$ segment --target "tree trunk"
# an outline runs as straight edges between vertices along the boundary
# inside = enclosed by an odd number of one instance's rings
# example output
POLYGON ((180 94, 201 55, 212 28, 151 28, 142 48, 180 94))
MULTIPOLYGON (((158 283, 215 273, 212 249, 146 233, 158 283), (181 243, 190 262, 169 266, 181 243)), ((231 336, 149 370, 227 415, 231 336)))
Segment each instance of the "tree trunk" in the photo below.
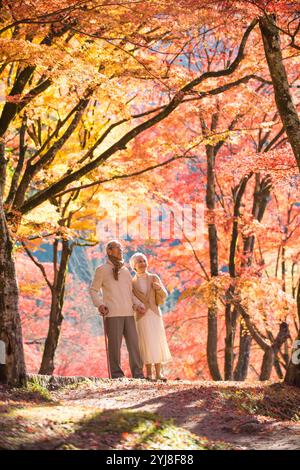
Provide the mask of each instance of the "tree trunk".
MULTIPOLYGON (((232 230, 229 259, 229 273, 231 278, 234 279, 236 275, 235 256, 237 248, 239 234, 238 229, 241 202, 246 189, 247 184, 252 175, 252 172, 248 173, 233 190, 234 204, 234 210, 233 212, 234 218, 232 230)), ((238 314, 237 310, 234 307, 232 312, 232 305, 228 303, 225 309, 225 323, 226 327, 225 348, 225 357, 224 372, 225 380, 233 380, 234 349, 234 344, 238 314)), ((231 284, 226 295, 233 296, 235 288, 233 284, 231 284)))
MULTIPOLYGON (((238 361, 234 373, 234 379, 240 381, 246 380, 250 361, 250 357, 252 337, 248 329, 243 320, 241 320, 240 327, 240 341, 238 361)), ((261 181, 260 176, 258 172, 255 176, 255 187, 252 211, 252 215, 260 222, 263 218, 270 196, 270 192, 272 185, 270 175, 266 175, 261 181)), ((253 235, 244 239, 243 249, 244 259, 241 264, 241 267, 251 266, 253 257, 255 238, 253 235)))
MULTIPOLYGON (((217 347, 218 329, 217 310, 217 306, 214 306, 208 309, 208 322, 207 345, 207 357, 209 370, 213 380, 223 380, 218 366, 217 347)), ((206 203, 208 209, 212 211, 215 209, 215 160, 214 149, 212 146, 206 145, 207 161, 207 180, 206 203)), ((208 226, 209 248, 210 264, 211 277, 218 276, 218 245, 216 225, 215 225, 214 221, 209 221, 208 226)))
POLYGON ((290 336, 288 325, 286 322, 282 322, 277 336, 274 341, 272 345, 265 349, 265 353, 264 353, 260 376, 260 381, 269 380, 270 378, 276 355, 281 347, 284 343, 290 336))
POLYGON ((23 347, 21 324, 18 307, 18 301, 19 297, 14 260, 12 254, 13 245, 11 240, 3 207, 2 194, 0 190, 0 285, 0 341, 3 341, 5 345, 5 366, 2 371, 2 381, 15 386, 21 386, 26 384, 26 372, 23 347))
MULTIPOLYGON (((213 380, 223 380, 219 369, 218 362, 217 348, 218 332, 218 321, 217 317, 218 311, 217 305, 208 308, 208 321, 207 344, 207 357, 209 370, 213 380)), ((215 265, 217 262, 217 236, 216 229, 214 225, 209 226, 210 253, 211 267, 214 273, 215 265)))
POLYGON ((284 384, 300 387, 300 331, 299 331, 297 339, 294 344, 295 344, 294 350, 292 351, 292 355, 288 366, 284 380, 284 384))
POLYGON ((208 309, 208 324, 207 347, 207 357, 209 370, 212 378, 217 381, 221 381, 222 377, 219 370, 217 352, 217 341, 218 337, 217 332, 218 332, 217 321, 217 309, 213 307, 208 309))
MULTIPOLYGON (((46 340, 39 374, 52 375, 55 368, 54 359, 60 335, 61 327, 63 319, 62 311, 63 307, 65 287, 68 264, 72 252, 72 248, 67 240, 61 240, 62 243, 61 258, 59 269, 55 276, 54 282, 51 291, 51 306, 48 332, 46 340)), ((56 250, 59 240, 56 240, 56 250)))
POLYGON ((291 146, 300 171, 300 121, 291 95, 286 71, 283 62, 280 41, 280 35, 279 30, 276 25, 276 17, 274 15, 260 17, 259 23, 263 41, 265 53, 273 85, 276 105, 291 146))
MULTIPOLYGON (((225 308, 225 324, 226 328, 225 345, 225 350, 224 373, 224 380, 233 380, 233 371, 234 354, 233 346, 234 348, 235 329, 236 325, 233 324, 234 311, 232 313, 232 306, 229 302, 225 308)), ((233 295, 234 291, 234 286, 230 286, 229 290, 233 295)))
POLYGON ((272 347, 270 347, 264 354, 261 369, 260 378, 258 378, 262 381, 269 380, 271 375, 273 364, 274 366, 274 361, 275 357, 274 352, 272 347))
POLYGON ((239 381, 244 381, 247 377, 250 358, 250 354, 252 339, 252 337, 245 325, 243 320, 241 320, 240 325, 240 335, 239 352, 238 361, 234 373, 234 380, 239 381))
MULTIPOLYGON (((294 343, 294 351, 292 351, 292 355, 289 364, 287 368, 286 375, 284 381, 286 384, 295 386, 300 387, 300 328, 298 334, 296 341, 294 343)), ((299 322, 300 320, 300 283, 298 283, 297 296, 297 307, 299 322)))
POLYGON ((278 377, 281 381, 283 379, 283 375, 281 366, 280 362, 278 358, 278 357, 279 356, 275 357, 274 362, 274 366, 278 377))
POLYGON ((270 377, 275 358, 284 342, 290 337, 289 328, 287 322, 281 322, 277 336, 272 343, 266 341, 252 323, 250 316, 240 302, 229 296, 228 296, 227 300, 231 301, 239 311, 240 315, 241 314, 250 333, 253 338, 262 349, 264 353, 263 361, 260 376, 260 380, 268 380, 270 377))

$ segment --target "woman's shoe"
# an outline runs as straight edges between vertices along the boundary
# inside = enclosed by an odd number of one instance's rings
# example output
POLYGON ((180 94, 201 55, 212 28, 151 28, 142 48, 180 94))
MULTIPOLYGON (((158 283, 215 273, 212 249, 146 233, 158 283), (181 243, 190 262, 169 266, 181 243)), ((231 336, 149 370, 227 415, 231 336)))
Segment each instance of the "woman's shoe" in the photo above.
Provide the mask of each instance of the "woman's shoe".
POLYGON ((167 378, 163 376, 158 376, 160 377, 156 377, 157 382, 158 381, 167 382, 167 378))
POLYGON ((152 377, 151 376, 147 376, 144 378, 148 381, 154 382, 152 381, 154 381, 152 377))

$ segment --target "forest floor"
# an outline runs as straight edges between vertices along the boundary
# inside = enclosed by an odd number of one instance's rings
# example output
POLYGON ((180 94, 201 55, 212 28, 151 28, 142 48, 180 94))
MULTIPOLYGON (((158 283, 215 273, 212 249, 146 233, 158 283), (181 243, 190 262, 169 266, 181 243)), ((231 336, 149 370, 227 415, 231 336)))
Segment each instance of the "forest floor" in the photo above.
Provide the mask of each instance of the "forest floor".
POLYGON ((130 379, 115 380, 101 379, 95 382, 88 379, 77 383, 53 387, 51 391, 34 381, 29 383, 26 389, 11 389, 4 385, 0 386, 0 449, 49 449, 53 450, 92 449, 114 450, 121 449, 184 449, 188 450, 199 449, 240 449, 244 450, 257 449, 296 449, 300 450, 300 389, 286 386, 280 383, 246 383, 236 382, 218 383, 206 381, 184 381, 152 382, 130 379))

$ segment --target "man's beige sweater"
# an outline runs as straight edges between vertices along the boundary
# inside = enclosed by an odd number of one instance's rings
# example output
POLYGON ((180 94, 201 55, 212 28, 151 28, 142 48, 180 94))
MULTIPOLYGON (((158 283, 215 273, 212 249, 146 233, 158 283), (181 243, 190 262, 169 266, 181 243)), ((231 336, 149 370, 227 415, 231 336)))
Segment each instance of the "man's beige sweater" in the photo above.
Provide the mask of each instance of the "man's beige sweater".
POLYGON ((126 316, 133 316, 134 314, 133 308, 138 305, 144 305, 133 295, 132 288, 132 278, 128 269, 124 265, 120 270, 118 276, 118 280, 115 280, 113 274, 113 264, 109 259, 105 264, 101 265, 96 269, 93 281, 90 287, 90 293, 93 303, 97 308, 102 304, 108 307, 109 311, 107 317, 126 316))

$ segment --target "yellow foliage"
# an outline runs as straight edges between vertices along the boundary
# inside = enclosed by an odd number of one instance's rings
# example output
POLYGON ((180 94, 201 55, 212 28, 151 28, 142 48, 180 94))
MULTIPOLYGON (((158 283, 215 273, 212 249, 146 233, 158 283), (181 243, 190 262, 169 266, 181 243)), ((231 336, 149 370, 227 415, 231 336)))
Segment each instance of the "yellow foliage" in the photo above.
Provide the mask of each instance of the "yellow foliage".
POLYGON ((23 225, 34 224, 39 225, 46 224, 56 226, 61 216, 60 215, 55 206, 53 206, 48 200, 40 206, 24 216, 23 221, 22 220, 23 225))

